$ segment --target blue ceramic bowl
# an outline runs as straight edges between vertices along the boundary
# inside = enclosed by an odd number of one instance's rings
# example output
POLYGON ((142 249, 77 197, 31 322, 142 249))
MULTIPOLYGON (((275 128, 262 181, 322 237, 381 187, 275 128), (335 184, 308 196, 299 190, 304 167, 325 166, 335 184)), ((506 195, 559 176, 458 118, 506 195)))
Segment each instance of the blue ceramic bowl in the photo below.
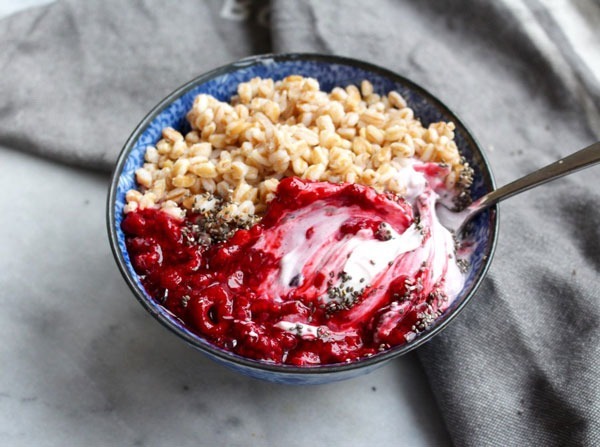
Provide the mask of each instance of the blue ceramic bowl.
POLYGON ((164 127, 170 126, 184 132, 190 129, 184 117, 199 93, 210 94, 225 102, 236 93, 237 85, 258 76, 279 79, 295 74, 317 78, 323 90, 330 91, 333 87, 359 83, 364 79, 371 81, 376 92, 381 94, 395 89, 405 98, 425 126, 435 121, 453 121, 456 125, 456 143, 475 171, 472 193, 475 199, 494 188, 494 181, 483 152, 473 137, 454 113, 435 97, 411 81, 383 68, 352 59, 314 54, 283 54, 251 57, 222 67, 202 75, 177 89, 150 111, 133 132, 119 156, 110 187, 107 212, 110 243, 117 263, 127 283, 143 307, 162 324, 182 339, 214 360, 241 373, 260 379, 290 384, 316 384, 346 379, 370 372, 390 360, 411 351, 432 338, 451 322, 474 295, 490 264, 495 247, 498 225, 496 207, 479 215, 469 229, 474 242, 474 253, 464 288, 453 304, 428 331, 422 333, 410 342, 354 363, 305 367, 271 364, 242 357, 217 347, 191 331, 181 322, 148 295, 133 268, 125 244, 125 237, 121 229, 126 191, 136 187, 134 171, 142 165, 146 146, 156 144, 164 127))

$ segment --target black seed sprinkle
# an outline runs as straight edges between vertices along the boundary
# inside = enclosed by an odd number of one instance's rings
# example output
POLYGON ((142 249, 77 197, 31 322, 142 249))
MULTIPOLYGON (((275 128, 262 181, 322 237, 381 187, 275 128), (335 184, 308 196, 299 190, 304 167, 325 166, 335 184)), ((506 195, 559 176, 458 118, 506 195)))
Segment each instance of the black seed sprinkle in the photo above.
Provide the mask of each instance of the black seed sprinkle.
POLYGON ((297 274, 290 280, 289 285, 291 287, 297 287, 301 285, 303 281, 303 278, 301 274, 297 274))

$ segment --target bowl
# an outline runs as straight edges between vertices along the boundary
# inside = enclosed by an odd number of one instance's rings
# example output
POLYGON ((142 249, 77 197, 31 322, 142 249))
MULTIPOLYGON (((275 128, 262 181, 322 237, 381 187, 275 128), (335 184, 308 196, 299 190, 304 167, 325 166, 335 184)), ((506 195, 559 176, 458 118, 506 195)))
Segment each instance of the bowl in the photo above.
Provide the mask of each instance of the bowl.
POLYGON ((280 79, 291 74, 317 78, 322 90, 329 91, 338 85, 359 84, 364 78, 372 82, 375 92, 383 93, 396 89, 407 101, 424 126, 437 121, 451 121, 455 123, 455 140, 461 152, 475 171, 471 194, 476 199, 495 188, 493 177, 484 153, 472 135, 458 117, 438 99, 417 84, 393 72, 371 64, 347 58, 315 54, 282 54, 250 57, 213 70, 198 77, 178 88, 153 108, 135 129, 121 151, 112 177, 107 204, 107 219, 110 244, 116 261, 125 280, 142 306, 159 322, 183 340, 215 361, 243 374, 259 379, 290 384, 317 384, 347 379, 370 372, 391 360, 413 350, 438 334, 456 317, 475 294, 490 264, 495 249, 498 227, 497 209, 494 207, 478 215, 468 227, 473 252, 466 282, 461 292, 450 307, 438 318, 433 326, 408 342, 372 356, 350 363, 301 367, 268 363, 243 357, 215 346, 189 329, 177 318, 148 295, 132 265, 125 244, 125 237, 121 227, 126 192, 135 186, 135 170, 142 165, 146 146, 155 144, 161 137, 162 128, 169 126, 184 131, 190 130, 184 116, 192 105, 194 97, 201 93, 211 94, 220 100, 229 100, 236 92, 237 85, 258 76, 280 79))

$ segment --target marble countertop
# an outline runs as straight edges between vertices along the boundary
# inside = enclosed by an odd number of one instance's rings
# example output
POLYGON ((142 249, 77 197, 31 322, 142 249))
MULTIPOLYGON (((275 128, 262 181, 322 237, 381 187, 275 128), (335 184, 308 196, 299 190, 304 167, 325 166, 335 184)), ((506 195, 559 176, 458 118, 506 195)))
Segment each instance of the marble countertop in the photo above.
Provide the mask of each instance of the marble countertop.
POLYGON ((444 427, 420 365, 412 354, 393 362, 366 376, 339 383, 307 387, 293 387, 262 382, 238 375, 210 361, 162 327, 140 306, 119 274, 108 245, 105 222, 105 202, 109 178, 0 147, 1 189, 10 193, 1 195, 0 276, 1 280, 0 349, 0 445, 13 446, 115 445, 150 446, 175 445, 181 446, 216 445, 239 446, 282 445, 396 445, 416 446, 449 445, 444 427))
MULTIPOLYGON (((263 382, 241 376, 210 361, 157 323, 137 302, 118 271, 109 247, 104 214, 109 176, 70 167, 0 146, 0 229, 0 339, 0 446, 222 446, 253 446, 284 445, 291 447, 308 445, 381 446, 450 446, 451 442, 421 366, 413 353, 394 361, 367 376, 328 385, 296 387, 263 382)), ((590 31, 565 0, 553 0, 554 19, 569 32, 564 35, 582 59, 591 60, 590 68, 600 68, 599 35, 590 31)), ((0 18, 17 11, 52 0, 4 0, 0 2, 0 18)))
MULTIPOLYGON (((366 376, 339 383, 307 387, 293 387, 262 382, 235 374, 207 359, 158 324, 139 305, 119 273, 109 248, 105 222, 105 206, 109 177, 77 169, 0 147, 0 186, 5 193, 0 196, 0 286, 0 338, 0 446, 118 445, 123 446, 189 446, 342 445, 349 446, 380 445, 414 446, 451 445, 421 366, 414 355, 407 355, 366 376)), ((0 5, 1 17, 48 0, 7 0, 0 5)))

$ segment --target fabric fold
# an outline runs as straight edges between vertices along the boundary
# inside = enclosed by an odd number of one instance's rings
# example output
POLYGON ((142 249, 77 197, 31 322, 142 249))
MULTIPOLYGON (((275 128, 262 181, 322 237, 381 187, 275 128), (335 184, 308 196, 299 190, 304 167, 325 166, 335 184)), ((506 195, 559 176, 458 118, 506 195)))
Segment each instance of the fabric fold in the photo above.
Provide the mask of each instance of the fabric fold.
MULTIPOLYGON (((362 59, 398 72, 433 92, 462 118, 482 144, 500 185, 592 143, 600 134, 600 85, 597 74, 565 36, 548 6, 536 0, 371 1, 272 0, 270 28, 266 28, 268 11, 266 2, 179 1, 176 12, 163 2, 151 0, 131 2, 80 2, 65 0, 1 20, 0 145, 99 170, 109 171, 128 135, 149 109, 176 87, 207 70, 251 54, 270 52, 323 52, 362 59), (253 7, 252 14, 261 20, 247 21, 253 7)), ((600 227, 598 168, 591 168, 501 204, 501 230, 498 249, 487 278, 473 300, 444 332, 417 351, 455 445, 473 446, 540 445, 600 445, 600 227)), ((600 16, 598 3, 586 2, 588 20, 600 16)))
POLYGON ((0 22, 2 81, 0 85, 0 144, 95 170, 111 171, 118 154, 130 133, 152 107, 177 87, 208 70, 251 54, 269 51, 269 33, 265 23, 242 20, 252 12, 249 8, 265 8, 265 1, 239 8, 233 3, 210 0, 178 3, 176 10, 162 1, 137 1, 126 4, 112 0, 104 2, 86 2, 66 0, 19 13, 0 22))

